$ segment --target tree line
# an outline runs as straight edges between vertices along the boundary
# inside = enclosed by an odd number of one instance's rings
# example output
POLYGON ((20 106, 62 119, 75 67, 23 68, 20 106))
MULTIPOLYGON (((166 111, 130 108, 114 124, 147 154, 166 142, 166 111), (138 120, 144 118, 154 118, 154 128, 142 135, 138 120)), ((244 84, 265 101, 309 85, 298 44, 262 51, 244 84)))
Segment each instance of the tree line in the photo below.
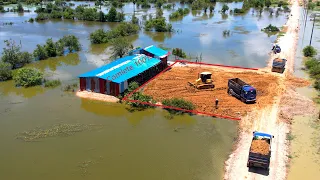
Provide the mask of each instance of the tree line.
POLYGON ((4 81, 9 80, 13 78, 18 86, 26 86, 24 87, 32 86, 39 83, 38 78, 43 79, 43 74, 37 70, 30 68, 25 68, 24 65, 31 63, 36 60, 43 60, 52 57, 61 56, 67 53, 70 53, 81 50, 81 46, 77 38, 73 35, 69 35, 63 37, 56 42, 53 41, 52 38, 49 38, 44 45, 38 44, 36 49, 31 53, 25 51, 21 51, 21 45, 17 45, 12 39, 3 41, 7 45, 3 49, 2 56, 0 62, 0 81, 4 81))

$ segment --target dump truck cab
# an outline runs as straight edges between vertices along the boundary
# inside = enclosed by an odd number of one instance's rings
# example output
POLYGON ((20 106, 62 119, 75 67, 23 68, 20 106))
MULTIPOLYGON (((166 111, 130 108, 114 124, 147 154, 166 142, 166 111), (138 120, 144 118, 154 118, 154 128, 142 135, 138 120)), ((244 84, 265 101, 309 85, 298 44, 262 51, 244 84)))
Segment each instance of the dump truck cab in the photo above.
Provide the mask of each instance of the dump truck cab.
POLYGON ((272 138, 274 138, 274 136, 266 133, 254 131, 253 134, 253 136, 250 148, 249 153, 247 164, 247 167, 253 167, 262 168, 268 170, 269 170, 271 154, 271 148, 272 138))
POLYGON ((253 87, 249 85, 244 85, 242 88, 242 95, 241 95, 247 102, 256 101, 256 89, 253 87))
POLYGON ((212 79, 211 78, 212 74, 209 72, 203 72, 201 73, 199 78, 201 79, 202 83, 207 84, 212 83, 212 79))
POLYGON ((241 100, 241 101, 245 103, 250 102, 255 102, 256 100, 256 89, 250 85, 238 78, 228 79, 228 94, 232 96, 234 96, 241 100))

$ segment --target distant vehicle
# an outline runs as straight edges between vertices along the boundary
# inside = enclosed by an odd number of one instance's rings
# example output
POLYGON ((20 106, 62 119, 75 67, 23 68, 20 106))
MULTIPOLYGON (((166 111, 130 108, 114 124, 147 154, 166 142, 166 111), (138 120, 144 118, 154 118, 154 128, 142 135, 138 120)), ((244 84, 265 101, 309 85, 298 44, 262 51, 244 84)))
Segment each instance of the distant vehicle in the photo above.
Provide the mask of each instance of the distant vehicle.
POLYGON ((253 137, 250 148, 249 153, 249 155, 247 163, 247 167, 255 167, 262 168, 268 170, 269 170, 271 154, 271 146, 272 138, 274 138, 274 136, 269 134, 255 131, 253 133, 253 137))
POLYGON ((272 69, 271 71, 274 72, 283 73, 285 70, 286 61, 288 60, 285 59, 276 58, 273 60, 272 69))
POLYGON ((232 96, 234 96, 241 100, 242 102, 246 103, 251 102, 255 102, 256 100, 256 89, 238 78, 228 79, 228 94, 232 96))
POLYGON ((279 47, 276 43, 274 46, 273 44, 272 52, 273 50, 274 54, 280 53, 281 51, 280 45, 279 47))

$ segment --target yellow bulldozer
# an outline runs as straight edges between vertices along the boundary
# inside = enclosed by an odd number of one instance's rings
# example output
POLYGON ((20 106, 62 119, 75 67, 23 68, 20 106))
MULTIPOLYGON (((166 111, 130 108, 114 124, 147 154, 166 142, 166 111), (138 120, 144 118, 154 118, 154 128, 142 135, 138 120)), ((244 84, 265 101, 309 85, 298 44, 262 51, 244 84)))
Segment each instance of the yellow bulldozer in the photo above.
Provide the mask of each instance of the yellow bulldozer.
POLYGON ((194 82, 196 83, 189 82, 187 83, 191 86, 193 86, 198 89, 206 89, 213 88, 215 87, 211 78, 212 74, 213 73, 207 72, 203 72, 198 75, 198 79, 194 82))

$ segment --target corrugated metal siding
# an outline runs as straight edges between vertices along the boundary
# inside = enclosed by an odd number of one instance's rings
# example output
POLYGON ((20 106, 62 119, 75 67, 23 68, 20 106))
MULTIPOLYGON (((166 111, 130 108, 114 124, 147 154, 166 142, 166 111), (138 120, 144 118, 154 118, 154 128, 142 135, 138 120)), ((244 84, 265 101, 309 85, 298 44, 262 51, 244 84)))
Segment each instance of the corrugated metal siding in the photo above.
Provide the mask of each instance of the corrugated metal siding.
POLYGON ((107 81, 106 84, 107 90, 107 94, 110 94, 110 81, 107 81))
POLYGON ((86 78, 86 88, 87 92, 89 90, 91 90, 91 78, 86 78))
POLYGON ((124 88, 125 90, 128 89, 128 83, 127 79, 124 83, 124 88))
POLYGON ((99 84, 99 78, 94 78, 95 82, 95 90, 94 91, 98 93, 100 92, 100 84, 99 86, 100 82, 99 84))

